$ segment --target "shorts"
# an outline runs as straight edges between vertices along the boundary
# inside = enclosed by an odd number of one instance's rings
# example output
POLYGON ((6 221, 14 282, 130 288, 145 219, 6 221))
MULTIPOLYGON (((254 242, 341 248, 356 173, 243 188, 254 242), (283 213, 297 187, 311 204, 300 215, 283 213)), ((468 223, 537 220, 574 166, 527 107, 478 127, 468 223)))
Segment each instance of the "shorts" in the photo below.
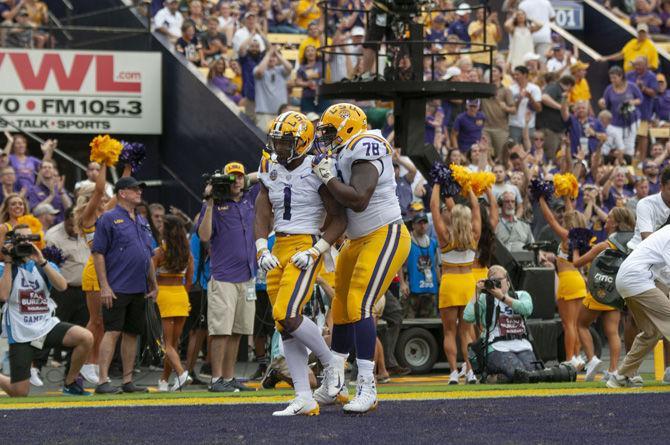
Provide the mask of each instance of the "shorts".
POLYGON ((475 294, 476 283, 472 273, 451 273, 447 272, 442 274, 439 292, 439 301, 438 308, 459 307, 466 306, 475 294))
POLYGON ((600 303, 592 297, 593 296, 588 292, 582 303, 587 309, 595 311, 612 311, 617 309, 614 307, 600 303))
POLYGON ((272 336, 274 332, 275 326, 272 315, 272 308, 267 291, 263 290, 256 290, 257 299, 255 305, 255 310, 254 331, 253 333, 254 337, 265 337, 272 336))
POLYGON ((255 290, 255 283, 253 279, 240 283, 234 283, 218 281, 212 278, 208 284, 208 291, 207 314, 209 335, 230 335, 234 334, 245 335, 252 335, 255 311, 255 301, 247 299, 248 288, 255 290))
POLYGON ((279 322, 286 319, 297 317, 302 314, 304 306, 309 302, 312 296, 316 279, 321 268, 322 262, 320 257, 315 265, 305 270, 296 267, 290 260, 292 256, 299 252, 307 250, 313 246, 317 240, 315 236, 309 235, 292 235, 288 236, 278 236, 271 252, 278 258, 281 265, 267 273, 267 292, 272 308, 272 316, 278 330, 282 330, 279 322))
POLYGON ((580 272, 576 270, 566 270, 558 273, 558 284, 557 299, 571 300, 585 298, 587 294, 586 284, 580 272))
MULTIPOLYGON (((368 23, 366 31, 365 40, 367 42, 383 41, 385 37, 389 41, 395 40, 395 37, 392 26, 390 26, 391 15, 382 12, 378 12, 373 9, 369 15, 368 23), (384 25, 380 24, 384 21, 383 16, 386 16, 384 25)), ((377 43, 364 43, 363 46, 365 48, 377 50, 381 44, 377 43)))
POLYGON ((188 325, 190 330, 207 329, 207 291, 199 288, 196 290, 191 290, 188 294, 191 309, 188 320, 188 325))
POLYGON ((190 310, 190 305, 188 295, 183 285, 160 285, 159 283, 156 303, 157 303, 159 309, 161 318, 180 317, 188 317, 190 310))
POLYGON ((42 349, 36 348, 29 343, 17 343, 9 344, 9 354, 11 383, 16 383, 30 379, 30 369, 35 355, 43 351, 48 351, 52 348, 62 346, 63 340, 66 334, 74 325, 66 322, 58 322, 46 336, 42 349))
POLYGON ((115 293, 116 297, 111 308, 102 306, 103 323, 105 332, 122 332, 135 335, 140 335, 143 333, 146 319, 145 308, 145 293, 139 293, 128 294, 120 293, 115 293))
POLYGON ((346 241, 341 250, 337 260, 335 276, 335 296, 332 303, 333 322, 337 325, 353 323, 372 316, 372 308, 377 300, 386 292, 397 273, 408 257, 411 243, 409 232, 404 224, 390 224, 381 227, 362 237, 346 241))
POLYGON ((82 274, 82 289, 86 292, 96 291, 100 291, 99 283, 93 260, 93 255, 90 255, 84 268, 82 274))

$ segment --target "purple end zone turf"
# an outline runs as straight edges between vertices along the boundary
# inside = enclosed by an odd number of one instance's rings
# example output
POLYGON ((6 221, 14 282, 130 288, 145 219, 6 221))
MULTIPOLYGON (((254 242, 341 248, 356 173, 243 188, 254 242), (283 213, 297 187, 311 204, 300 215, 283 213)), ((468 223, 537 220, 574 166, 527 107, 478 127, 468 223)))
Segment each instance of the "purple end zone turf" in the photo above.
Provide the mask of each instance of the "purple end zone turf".
POLYGON ((251 405, 93 408, 89 409, 47 409, 4 411, 0 414, 0 435, 3 443, 120 443, 158 443, 162 445, 174 443, 276 443, 280 441, 291 444, 331 442, 335 440, 345 443, 431 443, 485 444, 496 443, 528 443, 667 444, 670 439, 670 394, 627 394, 623 395, 537 398, 505 398, 495 399, 382 402, 376 412, 359 417, 344 416, 338 407, 324 407, 319 417, 274 418, 270 414, 282 405, 251 405))

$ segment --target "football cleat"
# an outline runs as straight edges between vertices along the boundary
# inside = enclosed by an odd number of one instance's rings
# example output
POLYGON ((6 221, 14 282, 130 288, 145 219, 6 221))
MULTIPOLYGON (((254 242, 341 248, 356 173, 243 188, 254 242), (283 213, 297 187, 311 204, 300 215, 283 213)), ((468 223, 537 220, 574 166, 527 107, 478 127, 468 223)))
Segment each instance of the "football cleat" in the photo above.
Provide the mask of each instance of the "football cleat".
POLYGON ((320 411, 319 405, 314 399, 306 400, 298 396, 290 402, 288 406, 284 410, 278 411, 273 412, 272 416, 299 416, 297 415, 314 416, 319 415, 320 411))
POLYGON ((363 377, 359 375, 358 379, 356 396, 349 402, 343 408, 345 414, 364 414, 368 412, 373 411, 377 408, 377 395, 375 383, 373 376, 367 377, 363 377))
POLYGON ((346 385, 342 387, 339 393, 334 397, 330 397, 325 389, 325 386, 322 385, 314 391, 313 396, 316 401, 321 405, 331 405, 337 403, 344 405, 349 401, 349 394, 348 389, 346 385))
POLYGON ((341 357, 334 355, 333 362, 331 365, 325 367, 323 381, 321 386, 325 387, 326 393, 331 399, 337 396, 345 385, 345 373, 344 364, 345 360, 341 357))

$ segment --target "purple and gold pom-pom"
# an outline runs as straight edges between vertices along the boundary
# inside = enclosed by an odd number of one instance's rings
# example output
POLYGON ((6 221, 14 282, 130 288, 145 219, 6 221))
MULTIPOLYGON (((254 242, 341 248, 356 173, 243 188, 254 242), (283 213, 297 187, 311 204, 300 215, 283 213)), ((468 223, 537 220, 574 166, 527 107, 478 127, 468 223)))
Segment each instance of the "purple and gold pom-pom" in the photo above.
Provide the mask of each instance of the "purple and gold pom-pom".
POLYGON ((538 201, 540 197, 544 197, 547 202, 550 201, 554 193, 554 184, 550 181, 548 181, 541 179, 536 178, 531 180, 529 185, 529 189, 531 196, 534 201, 538 201))
POLYGON ((592 246, 595 239, 594 234, 592 230, 587 228, 574 228, 569 231, 568 237, 569 239, 569 246, 570 252, 576 249, 579 251, 580 255, 582 255, 589 251, 592 246))
POLYGON ((435 162, 431 170, 430 175, 431 185, 438 184, 441 186, 441 194, 445 197, 452 197, 458 195, 461 191, 461 186, 458 184, 453 176, 451 169, 441 162, 435 162))
POLYGON ((46 260, 52 262, 58 266, 62 265, 65 260, 63 252, 61 249, 55 246, 48 246, 42 249, 42 254, 46 260))
POLYGON ((131 166, 132 172, 133 174, 138 171, 142 163, 146 157, 146 148, 144 144, 137 142, 133 142, 121 141, 123 145, 123 148, 119 157, 119 160, 131 166))

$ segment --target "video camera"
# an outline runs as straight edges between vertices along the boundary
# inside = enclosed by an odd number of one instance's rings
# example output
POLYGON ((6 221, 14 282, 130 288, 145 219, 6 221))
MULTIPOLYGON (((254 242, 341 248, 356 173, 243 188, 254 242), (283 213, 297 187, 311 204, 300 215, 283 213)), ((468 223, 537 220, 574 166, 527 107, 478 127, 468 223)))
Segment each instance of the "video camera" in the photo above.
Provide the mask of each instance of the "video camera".
MULTIPOLYGON (((211 197, 216 205, 220 204, 231 197, 231 185, 236 182, 236 174, 223 174, 220 170, 216 170, 211 174, 207 173, 203 175, 207 185, 211 185, 212 187, 211 197)), ((203 198, 207 199, 211 196, 206 196, 203 198)))
POLYGON ((25 235, 18 234, 13 231, 7 233, 4 245, 1 250, 2 254, 11 256, 13 260, 21 260, 30 256, 34 253, 34 248, 31 242, 36 242, 40 240, 40 235, 33 234, 25 235))

